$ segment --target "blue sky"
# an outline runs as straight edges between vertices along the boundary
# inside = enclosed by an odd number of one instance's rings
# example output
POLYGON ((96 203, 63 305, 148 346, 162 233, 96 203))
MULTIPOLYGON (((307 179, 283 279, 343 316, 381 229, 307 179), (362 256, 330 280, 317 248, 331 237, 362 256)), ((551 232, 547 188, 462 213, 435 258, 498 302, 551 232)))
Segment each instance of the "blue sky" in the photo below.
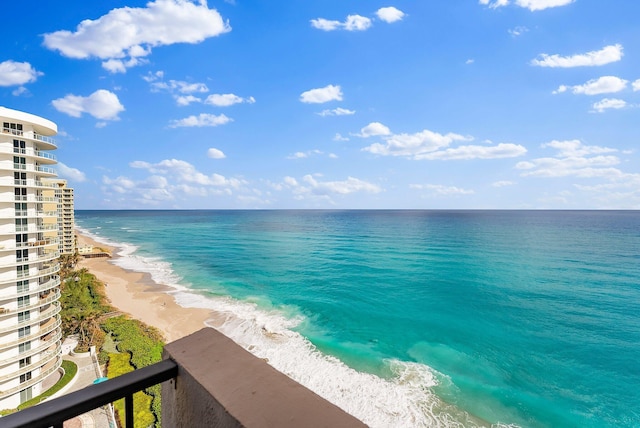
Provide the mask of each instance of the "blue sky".
POLYGON ((2 5, 5 18, 0 29, 4 48, 0 58, 0 105, 46 117, 58 124, 58 173, 74 187, 78 209, 173 208, 465 208, 640 209, 640 25, 640 2, 583 0, 309 1, 274 2, 242 0, 211 1, 159 0, 148 2, 132 0, 77 1, 23 0, 2 5))

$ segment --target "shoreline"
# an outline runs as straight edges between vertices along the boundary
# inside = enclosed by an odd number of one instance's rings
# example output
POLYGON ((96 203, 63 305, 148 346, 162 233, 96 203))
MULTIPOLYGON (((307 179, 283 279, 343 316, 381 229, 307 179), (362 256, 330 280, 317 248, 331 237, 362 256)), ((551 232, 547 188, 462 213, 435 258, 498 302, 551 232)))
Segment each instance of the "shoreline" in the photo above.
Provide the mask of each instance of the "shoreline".
MULTIPOLYGON (((86 268, 105 284, 104 290, 107 298, 114 309, 158 329, 167 344, 206 327, 215 328, 254 355, 265 360, 277 370, 356 417, 375 426, 383 426, 394 418, 384 410, 380 415, 382 423, 378 425, 375 420, 368 420, 368 414, 359 412, 360 398, 352 397, 345 401, 345 397, 336 396, 317 382, 314 376, 291 369, 289 359, 278 361, 281 353, 270 353, 268 357, 258 355, 253 350, 268 342, 268 347, 280 341, 278 332, 274 333, 262 326, 259 338, 247 348, 245 341, 239 342, 219 327, 224 326, 229 319, 229 314, 206 308, 184 307, 178 304, 171 293, 175 288, 155 281, 150 274, 120 267, 111 261, 121 257, 116 254, 118 248, 98 241, 76 230, 78 248, 85 245, 101 248, 110 253, 111 257, 80 258, 77 268, 86 268)), ((429 399, 436 398, 435 406, 431 410, 438 410, 429 416, 445 415, 444 421, 469 422, 476 427, 488 427, 492 425, 435 395, 427 394, 429 399)), ((352 374, 356 372, 356 381, 369 381, 371 374, 358 372, 342 363, 334 367, 332 362, 319 357, 313 353, 301 356, 308 362, 321 364, 319 371, 326 370, 328 364, 332 373, 352 374)), ((383 391, 390 387, 384 379, 380 378, 381 384, 385 384, 383 391)), ((374 382, 372 388, 380 387, 380 383, 374 382)))
POLYGON ((169 286, 155 282, 149 274, 128 270, 114 264, 111 260, 120 257, 114 253, 117 249, 106 244, 99 242, 75 230, 79 246, 88 245, 103 248, 111 254, 111 258, 102 257, 90 258, 80 257, 77 268, 85 268, 105 284, 105 294, 111 305, 117 310, 158 329, 167 343, 189 335, 205 327, 210 327, 217 314, 209 309, 199 308, 187 308, 180 306, 168 292, 172 289, 169 286))

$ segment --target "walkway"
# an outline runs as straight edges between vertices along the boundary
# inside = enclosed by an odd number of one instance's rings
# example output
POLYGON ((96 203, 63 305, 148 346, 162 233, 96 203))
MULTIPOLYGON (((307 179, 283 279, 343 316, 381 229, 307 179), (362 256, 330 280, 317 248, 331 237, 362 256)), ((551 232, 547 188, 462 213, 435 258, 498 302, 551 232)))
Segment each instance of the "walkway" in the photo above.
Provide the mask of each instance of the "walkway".
MULTIPOLYGON (((84 388, 93 384, 93 381, 101 376, 99 365, 95 356, 91 356, 87 353, 78 356, 66 355, 62 358, 74 362, 78 367, 78 372, 72 384, 65 390, 64 395, 84 388)), ((104 405, 104 407, 96 409, 65 422, 63 428, 114 428, 115 426, 112 420, 109 407, 104 405)))

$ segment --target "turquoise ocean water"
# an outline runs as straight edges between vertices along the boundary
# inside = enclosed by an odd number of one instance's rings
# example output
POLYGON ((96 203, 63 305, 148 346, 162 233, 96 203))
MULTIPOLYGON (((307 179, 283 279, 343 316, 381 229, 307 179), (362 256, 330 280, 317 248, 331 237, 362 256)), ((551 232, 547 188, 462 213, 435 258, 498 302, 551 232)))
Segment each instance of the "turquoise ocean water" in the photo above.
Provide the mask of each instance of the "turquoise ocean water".
POLYGON ((220 329, 249 350, 370 425, 378 427, 509 425, 528 427, 591 427, 640 426, 640 211, 76 211, 76 222, 80 230, 121 249, 117 265, 151 274, 157 281, 174 286, 173 294, 181 305, 207 307, 224 313, 227 321, 220 329))

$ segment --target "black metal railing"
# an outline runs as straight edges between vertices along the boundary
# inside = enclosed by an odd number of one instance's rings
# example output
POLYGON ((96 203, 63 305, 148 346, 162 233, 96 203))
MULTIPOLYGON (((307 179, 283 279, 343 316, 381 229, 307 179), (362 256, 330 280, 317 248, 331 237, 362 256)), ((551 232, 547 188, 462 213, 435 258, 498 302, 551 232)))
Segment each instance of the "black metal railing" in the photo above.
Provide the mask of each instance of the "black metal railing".
POLYGON ((133 428, 133 394, 148 387, 176 378, 178 371, 178 365, 172 360, 168 359, 157 363, 85 388, 12 414, 0 418, 0 428, 62 428, 65 421, 107 404, 123 398, 125 399, 125 428, 133 428))

